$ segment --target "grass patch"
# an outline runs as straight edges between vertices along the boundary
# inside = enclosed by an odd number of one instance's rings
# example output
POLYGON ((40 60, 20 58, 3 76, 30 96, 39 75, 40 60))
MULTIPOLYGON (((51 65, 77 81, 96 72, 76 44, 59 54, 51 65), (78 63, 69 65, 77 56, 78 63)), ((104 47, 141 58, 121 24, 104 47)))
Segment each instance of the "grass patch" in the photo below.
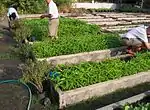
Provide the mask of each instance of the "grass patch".
POLYGON ((104 33, 100 32, 100 28, 98 26, 94 25, 86 24, 86 22, 77 20, 76 19, 62 18, 61 16, 60 21, 59 31, 58 33, 59 39, 58 39, 55 41, 51 41, 51 40, 47 38, 48 34, 48 20, 25 20, 25 24, 31 28, 32 30, 32 36, 33 36, 40 42, 36 43, 36 42, 32 45, 33 47, 33 51, 38 58, 48 57, 62 55, 78 53, 83 52, 87 52, 92 51, 105 49, 109 48, 118 47, 122 45, 120 40, 118 34, 108 33, 104 33))

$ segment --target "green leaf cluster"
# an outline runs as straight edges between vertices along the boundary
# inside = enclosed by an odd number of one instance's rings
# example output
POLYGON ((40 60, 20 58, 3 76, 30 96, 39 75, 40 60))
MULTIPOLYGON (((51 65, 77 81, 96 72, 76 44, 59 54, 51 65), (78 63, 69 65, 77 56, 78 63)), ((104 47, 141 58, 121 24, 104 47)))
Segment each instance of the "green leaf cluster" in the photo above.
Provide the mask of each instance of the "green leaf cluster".
POLYGON ((136 106, 131 105, 133 104, 128 104, 124 106, 122 110, 150 110, 150 103, 137 103, 136 106))
POLYGON ((112 60, 107 60, 103 62, 91 62, 81 63, 77 65, 73 65, 67 66, 63 65, 59 65, 54 69, 50 71, 53 71, 59 73, 60 75, 59 77, 55 78, 52 77, 52 79, 57 85, 57 87, 59 87, 63 90, 69 90, 86 86, 101 82, 102 82, 115 79, 120 78, 124 76, 132 75, 140 72, 149 70, 150 68, 150 53, 146 52, 148 53, 138 54, 137 55, 137 56, 129 61, 126 62, 126 61, 118 59, 112 60))
POLYGON ((35 43, 31 46, 33 46, 33 50, 37 58, 45 57, 56 56, 61 55, 70 54, 82 52, 87 52, 96 50, 100 50, 109 48, 118 47, 122 45, 118 35, 116 34, 108 33, 104 33, 100 32, 100 28, 98 26, 94 25, 88 24, 85 22, 79 20, 66 18, 61 17, 60 19, 60 23, 58 35, 59 38, 57 40, 53 41, 47 38, 48 34, 48 21, 46 20, 27 20, 26 19, 25 24, 33 29, 32 34, 32 36, 35 36, 37 40, 41 41, 39 42, 35 43))

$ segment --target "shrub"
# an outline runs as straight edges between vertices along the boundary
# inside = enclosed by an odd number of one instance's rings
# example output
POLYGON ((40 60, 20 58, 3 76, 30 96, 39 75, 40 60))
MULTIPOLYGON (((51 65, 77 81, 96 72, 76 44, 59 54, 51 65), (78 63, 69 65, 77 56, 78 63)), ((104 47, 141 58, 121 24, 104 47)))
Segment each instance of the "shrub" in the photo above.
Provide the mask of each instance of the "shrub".
POLYGON ((22 21, 16 20, 17 21, 13 21, 11 25, 12 25, 13 36, 14 40, 18 42, 18 43, 21 42, 26 39, 30 37, 31 35, 32 29, 29 27, 25 25, 24 24, 22 21))
POLYGON ((1 0, 0 3, 1 1, 1 5, 2 3, 5 7, 6 8, 10 7, 12 4, 17 6, 19 11, 19 12, 24 13, 43 13, 46 9, 46 7, 47 9, 46 4, 44 0, 1 0))
POLYGON ((2 4, 1 3, 0 10, 0 17, 4 15, 6 13, 6 9, 4 5, 2 4))
MULTIPOLYGON (((44 13, 47 9, 47 8, 46 4, 44 0, 1 0, 0 3, 1 4, 3 4, 3 7, 0 7, 1 8, 6 10, 6 9, 12 5, 12 4, 17 6, 18 7, 18 11, 21 13, 44 13)), ((57 6, 62 8, 59 9, 62 9, 63 5, 65 9, 66 5, 68 9, 69 8, 71 7, 72 0, 54 0, 54 1, 57 5, 57 6)))
POLYGON ((22 80, 25 82, 30 82, 36 85, 37 89, 41 92, 43 92, 43 87, 42 82, 45 80, 50 68, 50 65, 45 61, 36 61, 34 62, 30 60, 29 60, 24 64, 26 65, 23 65, 21 69, 23 74, 23 76, 22 80))
POLYGON ((32 45, 26 44, 18 44, 18 48, 12 48, 12 54, 16 55, 15 56, 19 57, 19 59, 24 62, 25 62, 29 60, 36 61, 35 54, 34 56, 33 50, 31 46, 32 45))

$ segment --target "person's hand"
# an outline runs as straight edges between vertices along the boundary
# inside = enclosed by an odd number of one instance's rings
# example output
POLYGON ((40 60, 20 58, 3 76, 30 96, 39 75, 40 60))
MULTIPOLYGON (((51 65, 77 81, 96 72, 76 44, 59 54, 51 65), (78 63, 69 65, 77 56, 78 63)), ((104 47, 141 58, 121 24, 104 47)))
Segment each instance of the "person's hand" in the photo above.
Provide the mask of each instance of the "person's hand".
POLYGON ((150 49, 148 47, 147 51, 150 52, 150 49))
POLYGON ((42 19, 46 16, 43 15, 41 15, 40 18, 42 19))

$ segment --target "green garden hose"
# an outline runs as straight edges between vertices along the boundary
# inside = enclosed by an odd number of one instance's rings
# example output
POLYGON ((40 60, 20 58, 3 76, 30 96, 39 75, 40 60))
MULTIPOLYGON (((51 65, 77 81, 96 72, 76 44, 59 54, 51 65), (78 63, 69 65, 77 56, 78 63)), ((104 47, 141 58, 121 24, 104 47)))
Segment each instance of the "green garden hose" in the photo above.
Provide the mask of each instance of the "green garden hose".
POLYGON ((28 85, 18 80, 2 80, 1 79, 0 84, 8 83, 12 83, 21 84, 28 89, 30 99, 29 97, 28 107, 27 105, 27 110, 29 110, 31 105, 32 98, 32 94, 30 89, 28 85))

